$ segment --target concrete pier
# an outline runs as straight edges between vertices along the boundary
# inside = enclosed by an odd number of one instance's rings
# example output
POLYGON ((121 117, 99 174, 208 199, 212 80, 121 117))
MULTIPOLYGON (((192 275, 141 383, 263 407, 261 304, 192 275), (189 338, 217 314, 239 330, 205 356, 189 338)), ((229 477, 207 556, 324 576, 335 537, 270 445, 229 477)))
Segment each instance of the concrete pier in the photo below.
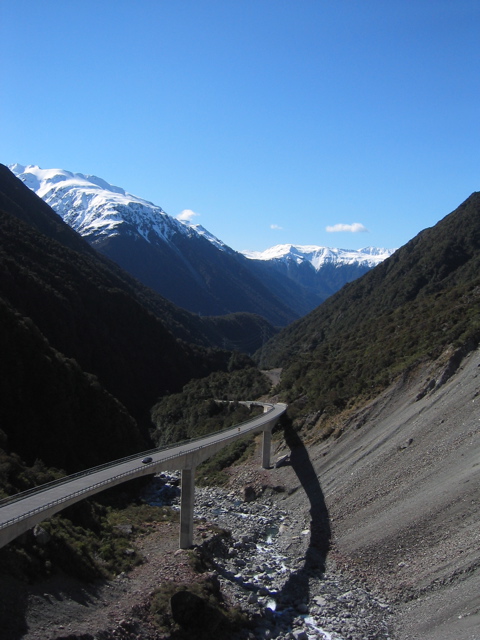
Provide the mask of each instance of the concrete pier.
POLYGON ((186 549, 192 546, 193 542, 193 527, 194 505, 195 483, 195 468, 189 468, 181 470, 181 498, 180 525, 179 548, 186 549))
POLYGON ((262 466, 265 470, 270 468, 270 462, 271 440, 271 428, 270 428, 263 431, 262 446, 262 466))

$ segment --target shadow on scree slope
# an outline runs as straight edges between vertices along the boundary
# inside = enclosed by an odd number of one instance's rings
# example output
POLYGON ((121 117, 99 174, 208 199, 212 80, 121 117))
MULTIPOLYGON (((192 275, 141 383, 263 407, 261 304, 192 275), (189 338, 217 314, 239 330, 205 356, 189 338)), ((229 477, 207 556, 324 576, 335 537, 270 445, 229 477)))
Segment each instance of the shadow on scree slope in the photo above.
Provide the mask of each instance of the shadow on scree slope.
POLYGON ((284 422, 284 435, 287 445, 290 449, 290 463, 300 482, 306 494, 310 504, 310 540, 303 566, 297 571, 292 573, 282 589, 281 594, 284 598, 307 602, 309 598, 309 578, 313 576, 320 577, 325 569, 326 559, 330 549, 331 531, 329 515, 325 500, 317 475, 309 457, 308 452, 301 438, 287 418, 284 422))

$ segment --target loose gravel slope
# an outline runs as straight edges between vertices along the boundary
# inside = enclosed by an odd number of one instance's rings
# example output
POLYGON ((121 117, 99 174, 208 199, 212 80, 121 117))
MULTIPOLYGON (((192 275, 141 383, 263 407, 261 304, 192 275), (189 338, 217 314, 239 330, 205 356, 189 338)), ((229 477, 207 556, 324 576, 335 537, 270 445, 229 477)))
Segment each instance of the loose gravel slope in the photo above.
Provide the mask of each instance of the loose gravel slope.
MULTIPOLYGON (((329 514, 333 545, 329 558, 346 566, 353 572, 364 577, 395 604, 395 636, 402 640, 478 640, 480 636, 480 530, 479 522, 480 488, 480 351, 475 351, 465 358, 456 373, 441 385, 447 366, 425 364, 349 419, 343 434, 338 439, 319 445, 309 444, 308 450, 322 489, 329 514)), ((284 469, 285 481, 293 484, 297 481, 292 469, 284 469)), ((298 501, 298 491, 290 500, 298 501)))

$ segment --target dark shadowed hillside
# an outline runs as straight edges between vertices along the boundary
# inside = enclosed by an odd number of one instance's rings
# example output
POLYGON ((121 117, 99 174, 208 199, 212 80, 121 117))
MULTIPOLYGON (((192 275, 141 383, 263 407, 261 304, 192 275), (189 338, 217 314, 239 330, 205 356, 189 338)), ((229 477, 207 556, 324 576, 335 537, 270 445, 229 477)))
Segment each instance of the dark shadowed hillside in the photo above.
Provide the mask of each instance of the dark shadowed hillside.
POLYGON ((425 230, 381 264, 358 280, 347 285, 309 315, 286 328, 263 349, 262 366, 284 366, 281 388, 286 398, 295 405, 300 413, 329 409, 335 411, 343 408, 360 396, 367 396, 386 385, 399 373, 423 358, 438 356, 447 345, 458 347, 478 344, 480 334, 480 193, 474 193, 457 209, 432 228, 425 230))
MULTIPOLYGON (((275 332, 274 328, 259 315, 254 322, 255 314, 231 314, 225 317, 219 323, 218 318, 200 317, 175 305, 141 283, 109 259, 96 251, 77 233, 62 220, 44 201, 39 198, 18 179, 4 166, 0 164, 0 209, 26 223, 49 238, 85 256, 87 261, 91 261, 94 269, 99 271, 117 287, 139 302, 141 306, 153 313, 173 333, 175 337, 190 343, 205 347, 223 348, 226 341, 241 349, 244 344, 249 348, 245 349, 251 354, 262 342, 264 336, 271 337, 275 332), (255 337, 253 345, 251 337, 255 337)), ((228 344, 226 348, 235 348, 228 344)))
POLYGON ((132 233, 132 235, 115 235, 91 242, 93 246, 141 281, 175 304, 192 312, 208 316, 244 312, 260 314, 273 324, 284 326, 301 315, 285 299, 287 295, 277 295, 277 290, 266 285, 252 270, 249 261, 231 251, 219 251, 207 240, 201 237, 187 237, 177 234, 171 239, 170 244, 163 242, 152 243, 132 233))
POLYGON ((1 250, 1 295, 23 315, 30 317, 53 346, 68 357, 76 359, 85 371, 95 373, 106 388, 123 402, 138 417, 162 391, 185 382, 195 370, 188 353, 156 317, 143 307, 122 288, 120 282, 86 254, 74 251, 39 233, 32 227, 3 212, 0 218, 1 250))
MULTIPOLYGON (((182 327, 185 337, 203 324, 209 333, 215 333, 214 326, 181 311, 138 283, 105 258, 100 256, 43 202, 5 168, 0 167, 0 297, 5 306, 2 327, 2 396, 9 399, 2 405, 2 426, 9 451, 16 451, 32 462, 38 456, 69 471, 117 457, 148 445, 149 409, 162 393, 179 391, 189 379, 232 367, 231 353, 188 344, 174 336, 169 329, 172 325, 182 327)), ((242 366, 242 356, 237 356, 235 366, 242 366)))
POLYGON ((0 423, 3 436, 1 446, 8 451, 21 452, 23 459, 32 466, 38 458, 49 466, 72 471, 99 464, 105 461, 106 453, 114 459, 141 449, 145 443, 134 420, 122 405, 101 386, 96 377, 83 372, 75 360, 67 358, 50 346, 31 319, 22 317, 0 299, 0 343, 2 356, 0 360, 0 423))

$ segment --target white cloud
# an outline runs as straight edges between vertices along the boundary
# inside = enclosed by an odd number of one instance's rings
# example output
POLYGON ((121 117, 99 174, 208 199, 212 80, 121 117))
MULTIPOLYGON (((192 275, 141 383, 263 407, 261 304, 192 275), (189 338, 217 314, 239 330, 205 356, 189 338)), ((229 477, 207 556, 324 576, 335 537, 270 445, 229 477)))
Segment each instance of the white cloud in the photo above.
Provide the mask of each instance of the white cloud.
POLYGON ((346 232, 355 233, 364 232, 368 232, 368 230, 363 224, 359 223, 354 223, 352 224, 336 224, 332 226, 327 226, 326 229, 327 232, 346 232))
POLYGON ((284 228, 280 226, 275 224, 271 224, 270 227, 270 229, 275 230, 281 230, 284 228))
POLYGON ((184 222, 188 222, 192 221, 193 218, 200 215, 189 209, 184 209, 176 218, 181 221, 184 222))

